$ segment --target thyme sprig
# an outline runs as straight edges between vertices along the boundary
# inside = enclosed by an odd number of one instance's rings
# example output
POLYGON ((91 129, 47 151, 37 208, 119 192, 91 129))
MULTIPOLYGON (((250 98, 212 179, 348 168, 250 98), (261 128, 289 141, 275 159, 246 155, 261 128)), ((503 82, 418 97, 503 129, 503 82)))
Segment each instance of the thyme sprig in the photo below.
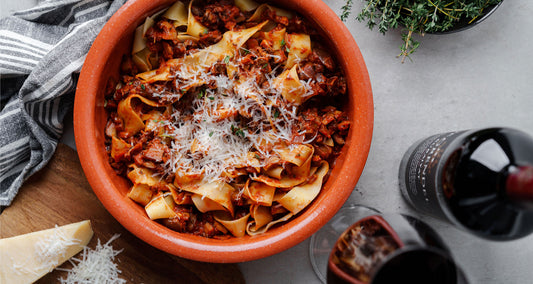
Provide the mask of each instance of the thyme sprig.
MULTIPOLYGON (((416 34, 422 36, 426 33, 436 33, 449 31, 453 28, 460 27, 471 23, 486 13, 488 7, 497 4, 504 0, 362 0, 364 4, 360 12, 355 18, 360 22, 366 22, 367 28, 372 29, 377 26, 379 32, 384 34, 391 29, 402 28, 401 34, 403 42, 400 46, 400 54, 397 56, 402 58, 402 64, 418 48, 420 43, 412 37, 416 34)), ((346 0, 341 9, 341 20, 346 21, 351 14, 353 4, 353 0, 346 0)))
POLYGON ((353 0, 346 0, 345 5, 342 6, 341 10, 341 14, 340 19, 345 22, 351 13, 352 6, 353 4, 353 0))

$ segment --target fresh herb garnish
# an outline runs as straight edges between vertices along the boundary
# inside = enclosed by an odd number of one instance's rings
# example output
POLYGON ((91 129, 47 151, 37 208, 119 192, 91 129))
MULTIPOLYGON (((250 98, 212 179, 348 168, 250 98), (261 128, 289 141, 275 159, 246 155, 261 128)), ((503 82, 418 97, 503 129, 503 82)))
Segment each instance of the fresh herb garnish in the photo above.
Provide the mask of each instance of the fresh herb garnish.
POLYGON ((143 90, 147 89, 146 88, 144 84, 141 84, 141 89, 143 90))
POLYGON ((200 99, 204 97, 205 91, 204 89, 201 89, 199 93, 197 94, 197 98, 200 99))
MULTIPOLYGON (((402 58, 402 63, 419 47, 420 43, 412 37, 416 34, 423 36, 426 32, 431 33, 446 32, 457 26, 470 24, 485 13, 487 8, 502 1, 503 0, 466 0, 462 1, 452 0, 363 0, 364 4, 362 10, 355 18, 360 22, 366 22, 367 27, 371 29, 377 26, 379 31, 384 34, 390 29, 394 29, 399 27, 403 27, 402 36, 403 43, 400 47, 400 54, 397 56, 402 58)), ((343 21, 347 20, 352 11, 353 0, 345 0, 345 4, 341 9, 341 13, 340 17, 343 21)))
POLYGON ((226 57, 225 55, 224 62, 226 64, 228 64, 230 59, 230 57, 228 54, 226 57))
POLYGON ((245 138, 245 132, 241 128, 237 126, 231 125, 231 130, 233 134, 242 138, 245 138))
POLYGON ((280 114, 279 110, 276 109, 273 114, 273 118, 276 119, 278 118, 280 114))
MULTIPOLYGON (((284 39, 282 39, 280 43, 281 46, 284 46, 286 43, 284 39)), ((350 1, 351 1, 352 0, 350 0, 350 1)))
POLYGON ((341 7, 341 12, 340 19, 345 22, 351 13, 352 6, 353 4, 353 0, 346 0, 345 4, 341 7))

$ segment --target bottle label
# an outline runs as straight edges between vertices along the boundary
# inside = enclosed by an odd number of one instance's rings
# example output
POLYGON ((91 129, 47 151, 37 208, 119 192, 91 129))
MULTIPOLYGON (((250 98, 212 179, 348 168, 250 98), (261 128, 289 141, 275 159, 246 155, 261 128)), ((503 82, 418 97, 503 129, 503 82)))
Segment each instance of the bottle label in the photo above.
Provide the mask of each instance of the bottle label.
POLYGON ((464 132, 452 132, 434 135, 423 140, 413 146, 406 154, 402 163, 400 175, 400 185, 405 198, 410 201, 415 208, 438 217, 446 218, 442 207, 447 205, 437 196, 442 195, 441 183, 442 173, 439 173, 447 159, 444 155, 445 151, 454 140, 453 139, 464 132))

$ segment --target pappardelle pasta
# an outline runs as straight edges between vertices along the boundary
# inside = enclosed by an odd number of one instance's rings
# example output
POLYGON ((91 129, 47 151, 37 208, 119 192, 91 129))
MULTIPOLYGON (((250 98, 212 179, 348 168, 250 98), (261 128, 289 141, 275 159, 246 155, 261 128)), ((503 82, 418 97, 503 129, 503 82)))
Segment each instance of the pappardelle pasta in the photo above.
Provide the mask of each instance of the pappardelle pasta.
POLYGON ((186 2, 178 1, 169 8, 149 17, 136 29, 131 53, 122 59, 120 82, 111 82, 107 91, 105 105, 109 115, 105 131, 110 163, 117 173, 132 182, 128 197, 144 207, 148 217, 178 232, 219 239, 261 234, 280 223, 286 222, 307 207, 320 192, 335 159, 344 144, 351 123, 340 107, 346 95, 346 81, 333 56, 328 51, 320 34, 302 17, 295 13, 266 4, 261 4, 248 0, 223 1, 193 0, 186 2))

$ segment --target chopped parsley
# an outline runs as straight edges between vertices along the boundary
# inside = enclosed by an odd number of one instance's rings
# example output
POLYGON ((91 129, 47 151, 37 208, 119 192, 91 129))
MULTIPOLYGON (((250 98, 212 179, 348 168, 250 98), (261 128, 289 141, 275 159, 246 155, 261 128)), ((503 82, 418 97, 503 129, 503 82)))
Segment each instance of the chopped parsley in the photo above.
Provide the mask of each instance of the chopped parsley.
POLYGON ((273 114, 273 118, 275 119, 279 117, 280 113, 279 110, 276 109, 273 114))
POLYGON ((232 125, 231 126, 231 130, 233 134, 239 137, 244 138, 245 138, 245 132, 239 127, 232 125))
POLYGON ((201 89, 197 96, 198 100, 199 99, 203 98, 205 94, 205 90, 203 89, 201 89))

